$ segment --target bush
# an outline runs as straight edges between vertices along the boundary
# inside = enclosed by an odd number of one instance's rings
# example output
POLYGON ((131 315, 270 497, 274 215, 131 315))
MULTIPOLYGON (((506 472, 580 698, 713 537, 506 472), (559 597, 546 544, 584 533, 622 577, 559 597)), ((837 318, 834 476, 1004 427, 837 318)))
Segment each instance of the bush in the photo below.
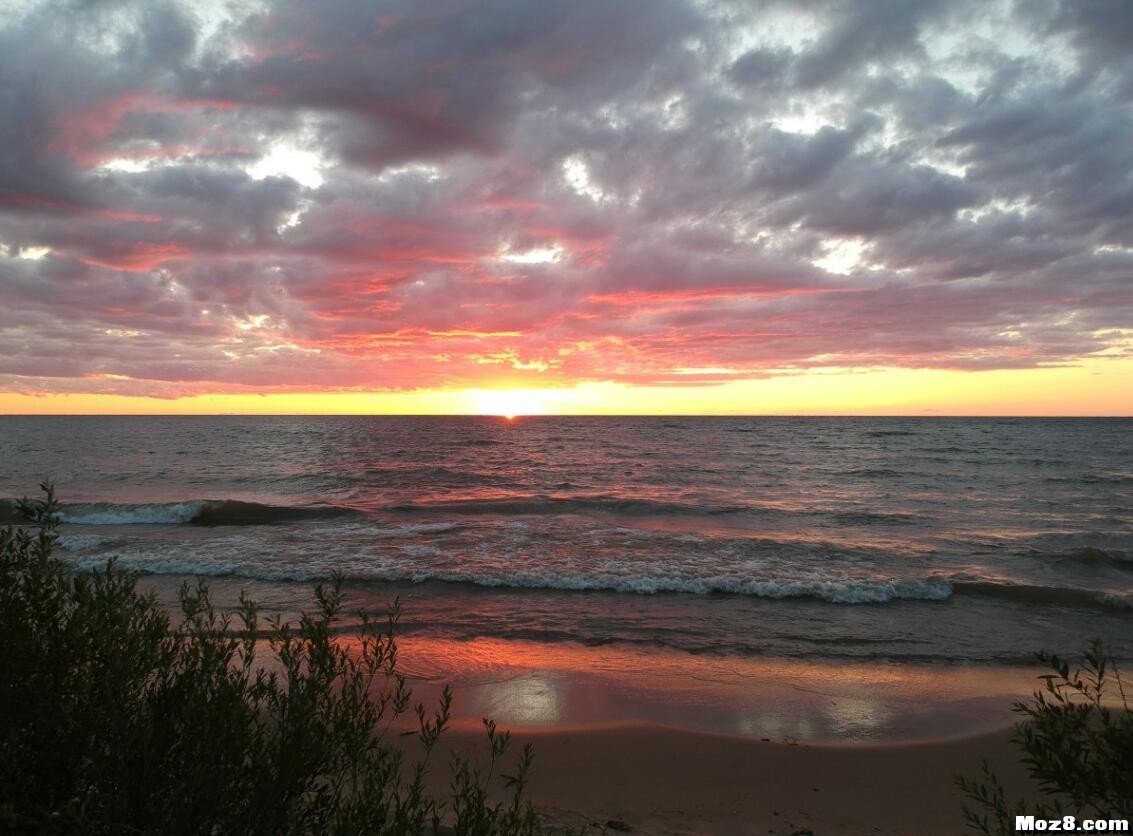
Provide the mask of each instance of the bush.
POLYGON ((1044 687, 1033 694, 1030 701, 1014 703, 1013 710, 1025 718, 1013 728, 1012 742, 1023 751, 1022 761, 1043 797, 1009 802, 1002 783, 985 760, 979 778, 957 777, 957 784, 975 807, 964 806, 964 815, 971 828, 987 836, 1015 834, 1015 815, 1032 815, 1037 818, 1054 819, 1069 815, 1081 818, 1130 818, 1133 814, 1133 717, 1115 661, 1099 641, 1094 641, 1085 655, 1081 666, 1072 671, 1069 664, 1053 654, 1040 653, 1038 659, 1051 667, 1054 673, 1043 676, 1044 687))
POLYGON ((62 833, 263 834, 414 834, 444 832, 482 836, 541 833, 539 817, 524 797, 532 750, 525 748, 514 776, 504 776, 512 791, 508 803, 490 803, 488 785, 510 739, 487 720, 490 766, 483 772, 454 755, 451 799, 437 801, 427 793, 425 779, 436 744, 448 724, 452 695, 447 687, 434 713, 415 706, 420 757, 410 765, 402 748, 386 741, 393 721, 410 710, 412 694, 398 668, 396 602, 382 623, 363 617, 358 638, 349 645, 334 632, 343 604, 341 579, 315 589, 317 608, 293 626, 273 618, 262 624, 254 602, 242 596, 237 625, 214 608, 204 583, 180 589, 181 620, 175 624, 153 597, 137 592, 135 577, 112 567, 92 575, 72 574, 53 555, 58 508, 51 485, 44 483, 45 500, 19 503, 32 526, 0 530, 0 831, 62 833))

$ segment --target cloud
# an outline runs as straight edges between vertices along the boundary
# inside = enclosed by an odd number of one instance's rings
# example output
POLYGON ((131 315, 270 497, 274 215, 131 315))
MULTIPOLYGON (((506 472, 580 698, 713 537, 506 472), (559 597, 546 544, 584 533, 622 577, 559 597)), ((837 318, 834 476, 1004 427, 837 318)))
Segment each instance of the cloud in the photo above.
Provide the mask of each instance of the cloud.
POLYGON ((1126 3, 767 2, 763 3, 497 0, 488 4, 280 0, 253 5, 122 2, 94 4, 32 3, 0 27, 0 378, 10 390, 119 392, 170 397, 193 392, 569 384, 580 381, 689 384, 834 367, 1024 368, 1123 353, 1133 308, 1133 64, 1128 57, 1133 15, 1126 3))

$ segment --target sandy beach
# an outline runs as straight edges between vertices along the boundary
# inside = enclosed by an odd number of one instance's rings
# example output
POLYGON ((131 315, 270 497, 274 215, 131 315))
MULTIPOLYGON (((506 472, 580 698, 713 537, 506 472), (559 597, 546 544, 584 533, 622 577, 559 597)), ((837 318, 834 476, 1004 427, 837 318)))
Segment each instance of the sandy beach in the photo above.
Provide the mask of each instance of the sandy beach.
MULTIPOLYGON (((446 746, 481 759, 485 752, 478 717, 491 716, 513 733, 513 758, 525 742, 534 743, 536 755, 529 796, 553 824, 615 833, 622 824, 641 834, 957 834, 966 832, 955 774, 974 774, 985 757, 1011 788, 1026 785, 1016 750, 1009 744, 1010 704, 1033 688, 1038 670, 971 666, 838 665, 795 660, 718 658, 611 647, 588 647, 485 640, 458 643, 414 636, 401 643, 406 669, 432 672, 434 678, 412 680, 417 698, 429 701, 441 680, 456 682, 453 725, 437 764, 447 764, 446 746)), ((440 765, 432 779, 440 795, 447 786, 448 769, 440 765)))
MULTIPOLYGON (((788 744, 646 726, 517 734, 513 745, 533 741, 536 752, 530 795, 557 825, 592 825, 597 833, 612 820, 630 826, 633 833, 660 836, 664 834, 901 834, 959 834, 965 832, 961 811, 962 797, 952 781, 956 772, 974 773, 981 758, 987 758, 1011 785, 1023 776, 1005 730, 958 739, 914 744, 852 745, 788 744)), ((457 732, 448 742, 462 751, 475 751, 480 742, 471 732, 457 732)), ((443 767, 433 777, 439 791, 446 786, 447 774, 443 767)))

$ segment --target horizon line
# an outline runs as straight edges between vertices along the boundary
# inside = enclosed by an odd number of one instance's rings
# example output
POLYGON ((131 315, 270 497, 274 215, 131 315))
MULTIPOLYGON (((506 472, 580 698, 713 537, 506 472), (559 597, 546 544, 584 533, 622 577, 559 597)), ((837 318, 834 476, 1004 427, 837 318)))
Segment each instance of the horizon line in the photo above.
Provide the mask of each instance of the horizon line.
POLYGON ((192 417, 201 418, 224 417, 304 417, 308 418, 325 417, 354 418, 371 417, 394 418, 479 418, 515 421, 522 419, 555 418, 653 418, 661 419, 728 418, 746 419, 763 418, 775 418, 936 419, 1032 419, 1055 420, 1133 420, 1133 414, 1029 414, 1007 413, 980 414, 968 413, 686 413, 536 413, 508 415, 489 413, 466 413, 328 412, 218 412, 214 413, 196 412, 65 413, 59 412, 0 413, 0 418, 101 418, 110 417, 127 418, 192 417))

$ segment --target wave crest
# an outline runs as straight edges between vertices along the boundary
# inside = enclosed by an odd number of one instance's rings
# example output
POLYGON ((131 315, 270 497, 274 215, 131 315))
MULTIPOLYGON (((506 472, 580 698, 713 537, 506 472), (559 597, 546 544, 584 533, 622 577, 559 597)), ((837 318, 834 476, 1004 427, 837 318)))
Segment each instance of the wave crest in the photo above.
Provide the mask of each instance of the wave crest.
POLYGON ((59 514, 61 522, 76 525, 178 525, 189 524, 209 526, 258 525, 347 516, 354 513, 351 509, 331 505, 281 506, 235 500, 194 500, 181 502, 130 504, 102 503, 63 504, 59 514))

